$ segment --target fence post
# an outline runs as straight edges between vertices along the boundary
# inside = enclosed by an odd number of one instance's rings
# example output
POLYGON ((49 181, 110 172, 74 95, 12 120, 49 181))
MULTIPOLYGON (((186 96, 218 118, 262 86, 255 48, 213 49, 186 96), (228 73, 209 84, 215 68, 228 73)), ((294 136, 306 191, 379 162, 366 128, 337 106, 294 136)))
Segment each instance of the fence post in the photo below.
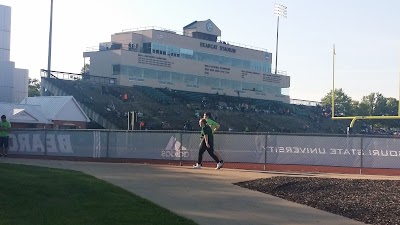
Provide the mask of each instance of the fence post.
POLYGON ((47 128, 45 128, 44 131, 44 140, 45 138, 44 143, 45 143, 44 150, 44 156, 47 156, 47 128))
POLYGON ((361 151, 361 155, 360 164, 360 169, 359 173, 362 174, 363 162, 364 152, 363 148, 363 144, 364 136, 361 136, 361 149, 360 147, 361 151))
POLYGON ((180 162, 180 166, 184 165, 182 163, 182 146, 183 142, 182 144, 183 140, 182 139, 183 135, 182 131, 178 134, 180 134, 180 143, 179 148, 180 162))
POLYGON ((106 141, 107 141, 106 148, 106 158, 109 158, 109 142, 110 130, 109 129, 105 132, 107 132, 107 136, 106 141))
POLYGON ((268 132, 265 136, 264 152, 264 172, 266 169, 267 159, 267 155, 268 139, 268 132))

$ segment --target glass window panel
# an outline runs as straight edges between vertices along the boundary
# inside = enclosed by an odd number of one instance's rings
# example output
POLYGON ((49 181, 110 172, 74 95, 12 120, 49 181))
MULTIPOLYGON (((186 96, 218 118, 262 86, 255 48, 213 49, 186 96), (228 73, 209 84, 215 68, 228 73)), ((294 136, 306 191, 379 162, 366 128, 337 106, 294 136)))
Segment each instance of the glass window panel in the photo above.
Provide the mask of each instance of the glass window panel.
MULTIPOLYGON (((201 86, 215 87, 216 82, 217 83, 215 78, 200 76, 197 77, 198 81, 198 84, 201 86)), ((219 87, 219 84, 218 85, 219 87)))
POLYGON ((256 87, 254 86, 256 85, 250 84, 252 83, 243 82, 242 85, 242 90, 251 90, 256 87))
MULTIPOLYGON (((113 65, 113 75, 117 75, 121 74, 121 65, 113 65)), ((124 74, 123 72, 122 74, 124 74)))
POLYGON ((166 81, 170 81, 170 72, 166 71, 158 71, 158 80, 166 81))
POLYGON ((183 82, 183 79, 184 75, 179 73, 171 72, 171 78, 172 82, 183 82))
POLYGON ((191 85, 197 84, 196 77, 197 76, 186 74, 184 74, 184 82, 187 84, 193 84, 191 85))
POLYGON ((221 88, 225 88, 233 90, 241 90, 241 82, 237 81, 222 79, 221 80, 221 88))
POLYGON ((143 71, 145 69, 130 66, 129 69, 129 76, 138 77, 142 77, 143 71))
POLYGON ((148 69, 144 69, 144 78, 153 79, 158 79, 158 72, 156 70, 148 69))

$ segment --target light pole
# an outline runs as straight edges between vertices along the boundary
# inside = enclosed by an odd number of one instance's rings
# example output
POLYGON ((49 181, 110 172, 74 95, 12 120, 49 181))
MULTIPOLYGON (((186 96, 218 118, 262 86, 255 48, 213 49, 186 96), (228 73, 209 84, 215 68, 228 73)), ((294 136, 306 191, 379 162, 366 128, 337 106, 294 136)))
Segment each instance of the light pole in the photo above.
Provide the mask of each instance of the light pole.
POLYGON ((279 30, 279 20, 281 16, 287 18, 287 7, 283 5, 277 4, 275 4, 274 11, 274 15, 278 16, 277 17, 277 32, 276 47, 276 51, 275 70, 275 74, 277 74, 277 70, 278 54, 278 48, 279 30))
POLYGON ((50 23, 49 34, 49 38, 48 55, 48 61, 47 74, 47 78, 50 78, 51 62, 51 53, 52 37, 52 27, 53 11, 53 0, 51 0, 50 18, 50 23))

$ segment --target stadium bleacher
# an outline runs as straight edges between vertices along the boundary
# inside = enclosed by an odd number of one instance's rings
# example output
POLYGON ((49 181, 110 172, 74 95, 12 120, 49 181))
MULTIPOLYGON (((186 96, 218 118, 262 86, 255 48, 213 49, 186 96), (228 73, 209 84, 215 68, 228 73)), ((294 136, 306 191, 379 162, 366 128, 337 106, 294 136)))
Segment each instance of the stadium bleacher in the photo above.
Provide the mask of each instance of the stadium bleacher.
POLYGON ((310 106, 287 104, 279 102, 221 95, 172 90, 168 88, 155 88, 140 86, 127 87, 129 86, 106 85, 79 80, 65 80, 53 78, 44 78, 68 94, 74 96, 77 101, 93 110, 122 129, 127 129, 127 113, 133 111, 139 112, 139 120, 144 122, 145 126, 143 129, 172 130, 197 129, 198 118, 206 111, 210 111, 221 125, 221 131, 279 132, 290 133, 341 133, 345 131, 347 124, 343 121, 332 121, 321 106, 310 106))

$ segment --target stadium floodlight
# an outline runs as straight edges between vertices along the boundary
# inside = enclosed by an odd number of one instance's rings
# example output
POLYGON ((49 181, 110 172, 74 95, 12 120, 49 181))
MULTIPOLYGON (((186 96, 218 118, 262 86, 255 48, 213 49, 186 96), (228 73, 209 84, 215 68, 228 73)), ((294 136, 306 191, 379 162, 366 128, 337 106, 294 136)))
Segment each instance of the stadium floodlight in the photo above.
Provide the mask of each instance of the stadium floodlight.
POLYGON ((52 39, 52 29, 53 13, 53 0, 51 0, 50 17, 50 21, 49 36, 48 53, 48 61, 47 74, 47 78, 50 78, 51 62, 51 55, 52 39))
POLYGON ((276 43, 275 66, 275 74, 277 74, 277 70, 278 54, 278 48, 279 30, 279 20, 281 16, 287 18, 287 7, 283 5, 277 4, 275 4, 274 11, 274 15, 278 16, 277 17, 277 36, 276 43))

